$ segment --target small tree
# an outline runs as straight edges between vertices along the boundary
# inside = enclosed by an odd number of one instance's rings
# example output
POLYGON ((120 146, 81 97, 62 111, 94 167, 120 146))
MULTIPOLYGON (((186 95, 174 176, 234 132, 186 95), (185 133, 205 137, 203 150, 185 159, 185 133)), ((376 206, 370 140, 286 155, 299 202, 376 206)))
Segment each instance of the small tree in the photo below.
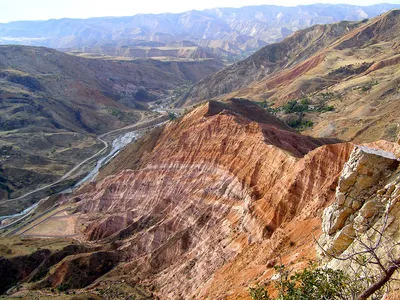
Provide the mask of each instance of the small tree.
POLYGON ((278 300, 290 300, 307 299, 311 300, 330 299, 349 299, 349 295, 356 294, 358 291, 357 286, 352 285, 352 281, 342 270, 335 270, 328 268, 319 268, 314 264, 310 263, 309 266, 302 270, 291 275, 289 270, 283 265, 275 266, 274 268, 278 273, 279 279, 275 281, 274 286, 277 296, 274 298, 268 293, 266 287, 258 286, 254 288, 250 288, 250 295, 253 300, 270 300, 274 299, 278 300))
POLYGON ((177 117, 177 115, 175 113, 171 112, 169 112, 169 120, 172 121, 176 119, 177 117))

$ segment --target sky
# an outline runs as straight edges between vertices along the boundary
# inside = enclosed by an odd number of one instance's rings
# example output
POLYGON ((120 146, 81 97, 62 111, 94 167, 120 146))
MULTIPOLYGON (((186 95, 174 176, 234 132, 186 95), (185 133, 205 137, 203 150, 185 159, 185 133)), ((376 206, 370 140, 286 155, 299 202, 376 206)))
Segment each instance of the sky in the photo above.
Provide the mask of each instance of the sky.
POLYGON ((380 3, 393 3, 400 4, 400 0, 327 0, 303 0, 299 1, 289 0, 272 1, 268 0, 202 0, 198 1, 182 0, 87 0, 0 0, 0 23, 22 20, 39 20, 58 19, 67 17, 72 18, 83 18, 109 16, 131 16, 140 13, 158 13, 169 12, 176 13, 194 9, 201 10, 208 8, 223 7, 240 7, 250 5, 277 4, 285 6, 293 6, 301 4, 324 3, 342 3, 358 5, 368 5, 380 3))

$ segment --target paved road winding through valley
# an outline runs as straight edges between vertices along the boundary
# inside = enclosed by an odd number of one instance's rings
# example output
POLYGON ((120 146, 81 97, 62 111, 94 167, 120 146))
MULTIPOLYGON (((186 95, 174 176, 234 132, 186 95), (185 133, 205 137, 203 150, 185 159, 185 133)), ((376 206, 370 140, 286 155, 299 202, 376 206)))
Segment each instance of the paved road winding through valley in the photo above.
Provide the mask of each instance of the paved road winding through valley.
MULTIPOLYGON (((154 126, 162 124, 165 120, 165 115, 149 120, 142 121, 134 124, 105 133, 97 137, 104 145, 104 147, 96 153, 90 157, 85 159, 70 170, 64 176, 58 180, 52 183, 29 192, 17 198, 6 200, 4 202, 9 202, 21 200, 35 193, 52 187, 61 182, 69 177, 85 164, 99 156, 110 147, 110 143, 108 143, 105 139, 106 136, 138 127, 141 125, 153 123, 155 121, 159 120, 159 122, 149 126, 142 128, 138 128, 138 130, 143 129, 149 128, 154 126)), ((28 217, 34 211, 38 204, 36 203, 22 212, 11 216, 0 216, 0 221, 12 217, 16 217, 20 216, 22 217, 6 225, 0 226, 0 229, 5 229, 10 227, 20 222, 24 219, 28 217)), ((79 183, 81 184, 84 182, 80 181, 79 183)), ((103 159, 102 157, 99 161, 103 159)))

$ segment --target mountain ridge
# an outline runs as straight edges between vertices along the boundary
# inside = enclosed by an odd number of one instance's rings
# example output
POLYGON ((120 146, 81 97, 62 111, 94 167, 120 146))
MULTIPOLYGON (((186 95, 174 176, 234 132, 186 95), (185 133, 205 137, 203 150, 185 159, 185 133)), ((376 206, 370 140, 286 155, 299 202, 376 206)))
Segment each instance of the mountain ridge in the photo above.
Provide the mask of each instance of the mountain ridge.
MULTIPOLYGON (((296 212, 307 210, 306 200, 311 194, 320 200, 315 200, 315 207, 323 206, 326 200, 316 194, 330 193, 330 187, 335 179, 326 175, 337 173, 351 146, 340 144, 325 145, 323 141, 301 135, 257 106, 239 99, 231 99, 228 103, 210 102, 200 106, 181 118, 166 125, 155 134, 152 148, 148 148, 146 138, 128 147, 111 163, 102 170, 98 181, 82 188, 68 200, 77 203, 75 211, 79 216, 82 239, 100 243, 116 243, 129 259, 127 264, 122 263, 110 273, 111 278, 131 271, 141 277, 140 282, 150 282, 156 286, 157 294, 166 298, 208 297, 214 298, 224 295, 229 284, 222 289, 206 288, 211 275, 241 252, 235 245, 250 247, 254 242, 263 243, 286 221, 290 222, 296 212), (321 174, 322 187, 317 185, 305 191, 301 185, 295 186, 300 178, 316 175, 321 174), (341 152, 340 159, 322 163, 322 157, 332 157, 341 152), (192 279, 177 285, 177 279, 188 274, 192 279), (285 199, 280 204, 281 194, 286 199, 296 199, 284 205, 285 199), (280 189, 281 185, 293 187, 287 192, 280 189), (314 171, 303 165, 314 164, 314 171), (259 205, 263 205, 271 209, 261 210, 259 205), (304 193, 299 203, 297 196, 304 193), (131 154, 144 153, 139 157, 131 154)), ((44 279, 51 285, 59 284, 64 272, 59 268, 56 278, 48 277, 44 279)), ((106 277, 97 283, 101 287, 109 281, 106 277)))
MULTIPOLYGON (((373 17, 386 11, 400 6, 395 4, 385 4, 369 6, 333 5, 324 5, 318 4, 292 7, 268 6, 252 6, 240 8, 219 8, 200 11, 191 11, 175 14, 166 13, 162 14, 141 14, 129 17, 115 17, 84 19, 65 19, 42 21, 23 21, 0 24, 0 43, 16 43, 45 46, 53 48, 86 51, 90 53, 104 54, 111 49, 102 49, 106 46, 116 49, 121 46, 129 46, 131 40, 141 40, 159 42, 166 48, 178 41, 189 41, 194 43, 209 55, 215 55, 226 61, 238 60, 268 44, 279 41, 296 31, 317 24, 333 23, 343 20, 360 20, 373 17)), ((124 53, 126 57, 132 54, 124 53)))
MULTIPOLYGON (((288 267, 288 276, 318 260, 318 267, 328 266, 342 271, 355 281, 360 277, 352 271, 366 265, 368 255, 385 265, 367 268, 368 279, 360 278, 361 290, 387 275, 386 267, 392 258, 396 258, 394 267, 398 269, 400 214, 400 109, 400 35, 400 11, 394 10, 372 19, 315 26, 295 33, 279 43, 268 45, 250 57, 200 81, 179 104, 191 105, 181 117, 169 116, 171 120, 157 127, 126 147, 99 170, 99 176, 75 190, 41 200, 33 214, 14 224, 15 218, 2 221, 12 228, 3 228, 5 237, 0 239, 0 274, 4 279, 0 284, 0 292, 12 297, 32 299, 43 296, 100 299, 136 298, 143 299, 251 299, 250 291, 272 291, 283 265, 288 267), (329 254, 354 256, 354 250, 361 254, 355 268, 346 259, 334 260, 329 254), (377 240, 381 252, 359 251, 377 240)), ((98 91, 109 87, 134 97, 137 78, 122 76, 127 65, 115 67, 118 78, 110 80, 107 70, 117 62, 106 62, 107 67, 99 68, 103 62, 96 59, 81 67, 93 64, 99 74, 81 74, 81 86, 93 80, 98 91)), ((26 94, 54 87, 51 83, 45 87, 41 72, 27 79, 27 69, 16 71, 12 65, 5 67, 0 58, 0 83, 11 89, 22 88, 26 94)), ((65 71, 72 81, 82 69, 67 66, 73 70, 65 71)), ((397 299, 390 293, 399 286, 390 284, 385 291, 390 299, 397 299)), ((148 82, 149 94, 161 94, 148 82)), ((176 78, 165 70, 168 81, 176 78)), ((21 113, 20 107, 12 107, 14 113, 21 113)), ((117 105, 126 103, 110 97, 117 105)), ((80 57, 67 57, 80 62, 80 57)), ((35 60, 39 55, 27 55, 35 60)), ((8 155, 6 147, 1 154, 8 155)))
POLYGON ((378 139, 387 139, 396 142, 397 135, 395 126, 397 113, 393 110, 395 101, 399 99, 398 88, 398 52, 400 40, 396 33, 400 26, 400 10, 396 9, 373 19, 359 22, 343 22, 327 25, 318 25, 295 33, 281 42, 268 45, 246 59, 231 65, 203 79, 195 85, 178 101, 177 105, 189 105, 209 99, 228 99, 232 97, 240 97, 260 102, 277 112, 280 117, 300 123, 305 116, 316 125, 308 129, 307 133, 318 137, 325 136, 335 137, 344 140, 356 140, 362 142, 372 142, 378 139), (306 112, 296 114, 288 114, 283 111, 286 104, 303 101, 308 102, 306 112), (356 123, 362 117, 369 123, 368 130, 356 123), (331 107, 329 112, 317 112, 314 108, 320 106, 331 107), (380 103, 374 100, 380 98, 380 103))

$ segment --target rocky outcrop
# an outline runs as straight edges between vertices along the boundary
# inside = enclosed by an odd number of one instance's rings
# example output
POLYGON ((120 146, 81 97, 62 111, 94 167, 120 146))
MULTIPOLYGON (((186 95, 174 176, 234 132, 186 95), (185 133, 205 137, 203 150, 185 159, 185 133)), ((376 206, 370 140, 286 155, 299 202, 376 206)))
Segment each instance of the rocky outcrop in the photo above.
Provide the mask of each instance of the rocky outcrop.
POLYGON ((356 237, 370 229, 379 218, 385 212, 385 208, 398 198, 400 194, 400 185, 394 182, 388 183, 386 179, 390 178, 397 169, 399 165, 399 159, 391 153, 362 146, 357 146, 353 151, 341 174, 336 192, 335 202, 325 210, 322 219, 322 227, 323 233, 319 240, 318 252, 323 256, 326 254, 338 256, 344 252, 352 243, 356 237))

